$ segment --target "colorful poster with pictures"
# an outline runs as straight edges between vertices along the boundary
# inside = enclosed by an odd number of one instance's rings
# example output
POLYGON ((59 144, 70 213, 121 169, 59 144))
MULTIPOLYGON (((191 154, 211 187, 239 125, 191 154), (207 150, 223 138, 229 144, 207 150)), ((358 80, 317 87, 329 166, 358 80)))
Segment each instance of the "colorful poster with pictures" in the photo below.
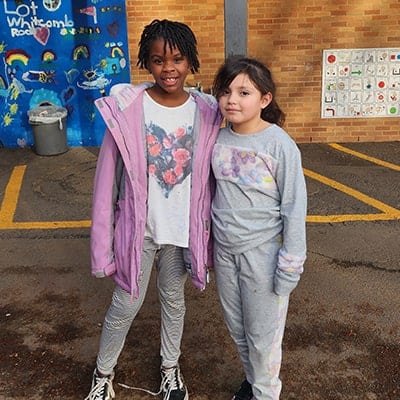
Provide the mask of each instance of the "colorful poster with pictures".
POLYGON ((52 105, 67 109, 67 141, 70 146, 88 146, 101 144, 105 127, 94 105, 95 99, 108 94, 112 85, 130 80, 125 2, 121 0, 0 0, 0 147, 30 147, 34 140, 27 111, 43 105, 52 105))
POLYGON ((382 117, 398 117, 400 113, 400 48, 366 48, 364 49, 332 49, 323 51, 321 118, 359 118, 382 117))

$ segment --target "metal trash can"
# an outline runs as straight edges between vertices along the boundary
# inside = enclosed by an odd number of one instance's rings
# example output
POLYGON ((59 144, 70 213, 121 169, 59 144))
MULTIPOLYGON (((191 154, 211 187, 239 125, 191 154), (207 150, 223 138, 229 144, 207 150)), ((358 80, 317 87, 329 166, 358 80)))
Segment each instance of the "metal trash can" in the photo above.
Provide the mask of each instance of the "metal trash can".
POLYGON ((40 106, 28 111, 29 122, 33 129, 34 143, 34 150, 37 155, 55 155, 63 153, 68 150, 67 142, 66 127, 67 111, 64 107, 50 106, 40 106))

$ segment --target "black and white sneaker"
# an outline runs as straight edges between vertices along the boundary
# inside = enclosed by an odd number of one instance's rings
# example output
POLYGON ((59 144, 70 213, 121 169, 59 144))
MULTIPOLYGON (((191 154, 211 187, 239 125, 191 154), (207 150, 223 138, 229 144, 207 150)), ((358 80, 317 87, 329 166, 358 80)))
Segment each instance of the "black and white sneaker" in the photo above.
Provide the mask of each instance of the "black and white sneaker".
POLYGON ((172 368, 166 369, 161 368, 161 383, 160 390, 162 393, 162 400, 188 400, 189 398, 188 392, 182 376, 180 370, 179 366, 177 366, 172 368))
POLYGON ((90 392, 84 400, 111 400, 115 398, 115 394, 112 383, 114 377, 114 373, 110 375, 106 376, 99 376, 96 368, 93 373, 92 384, 90 392))
POLYGON ((240 388, 239 389, 235 394, 232 399, 233 400, 252 400, 253 398, 252 387, 250 383, 246 380, 244 380, 241 384, 240 388))

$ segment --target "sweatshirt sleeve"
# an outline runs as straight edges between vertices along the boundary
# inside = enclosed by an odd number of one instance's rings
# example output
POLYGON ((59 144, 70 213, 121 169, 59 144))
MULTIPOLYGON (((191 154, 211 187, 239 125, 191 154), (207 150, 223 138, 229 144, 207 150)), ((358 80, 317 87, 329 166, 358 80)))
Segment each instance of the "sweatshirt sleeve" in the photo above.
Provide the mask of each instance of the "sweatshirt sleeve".
POLYGON ((301 155, 299 150, 294 141, 290 139, 289 143, 282 147, 277 170, 277 182, 281 197, 281 207, 280 212, 283 223, 282 244, 278 257, 278 263, 274 279, 274 290, 276 294, 283 296, 289 295, 297 285, 301 275, 306 257, 306 229, 307 197, 305 180, 302 168, 301 155))
POLYGON ((115 174, 117 162, 119 155, 116 145, 108 129, 105 134, 98 158, 94 182, 92 209, 92 218, 90 238, 91 267, 93 275, 99 277, 111 275, 115 272, 114 253, 113 247, 114 235, 114 212, 117 195, 116 174, 115 174))

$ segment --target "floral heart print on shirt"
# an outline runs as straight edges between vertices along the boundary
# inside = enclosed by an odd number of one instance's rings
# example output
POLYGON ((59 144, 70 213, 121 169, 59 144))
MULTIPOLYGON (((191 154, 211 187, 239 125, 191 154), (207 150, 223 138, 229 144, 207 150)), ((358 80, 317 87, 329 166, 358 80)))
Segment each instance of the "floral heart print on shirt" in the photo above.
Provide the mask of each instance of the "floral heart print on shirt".
POLYGON ((148 170, 150 175, 155 177, 165 197, 168 198, 170 193, 175 186, 183 182, 186 177, 191 173, 191 164, 193 145, 192 126, 186 127, 179 127, 176 131, 169 133, 159 126, 154 124, 149 124, 147 127, 147 133, 146 137, 148 156, 148 170))

